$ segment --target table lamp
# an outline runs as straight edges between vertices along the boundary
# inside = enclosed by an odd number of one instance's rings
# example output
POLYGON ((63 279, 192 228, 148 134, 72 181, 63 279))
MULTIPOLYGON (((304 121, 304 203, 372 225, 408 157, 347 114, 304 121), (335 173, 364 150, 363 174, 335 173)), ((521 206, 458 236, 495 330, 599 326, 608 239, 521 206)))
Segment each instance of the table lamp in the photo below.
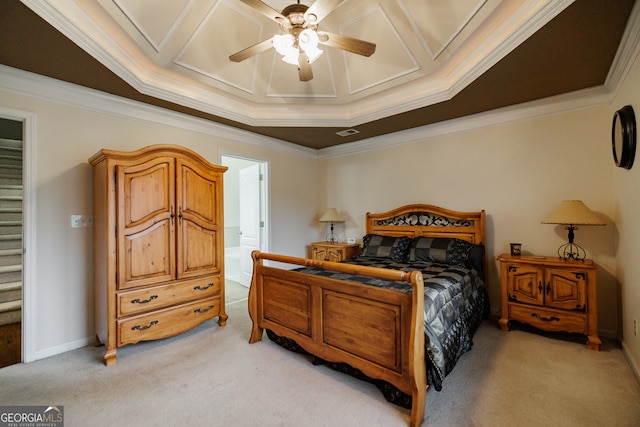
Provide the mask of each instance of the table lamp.
POLYGON ((337 236, 334 232, 334 223, 342 223, 346 221, 344 219, 335 208, 328 208, 324 213, 318 220, 319 222, 330 223, 330 232, 327 237, 327 242, 336 243, 338 240, 337 236))
POLYGON ((578 229, 577 225, 598 226, 607 225, 580 200, 565 200, 559 204, 553 212, 541 222, 544 224, 556 224, 565 225, 564 229, 568 230, 568 243, 561 245, 558 249, 558 255, 565 260, 573 259, 574 260, 583 260, 587 257, 585 250, 574 242, 574 231, 578 229))

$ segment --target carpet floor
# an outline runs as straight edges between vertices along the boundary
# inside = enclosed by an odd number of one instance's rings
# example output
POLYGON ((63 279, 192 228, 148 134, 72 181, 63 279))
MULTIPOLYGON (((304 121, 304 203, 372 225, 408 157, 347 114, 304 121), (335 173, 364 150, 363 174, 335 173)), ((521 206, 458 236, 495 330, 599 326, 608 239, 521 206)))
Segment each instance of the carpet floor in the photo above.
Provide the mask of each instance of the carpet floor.
MULTIPOLYGON (((184 334, 163 340, 126 346, 118 350, 118 363, 106 368, 102 362, 103 347, 89 346, 27 364, 19 364, 0 369, 0 405, 58 405, 64 407, 65 426, 407 426, 410 412, 387 402, 374 386, 321 366, 313 366, 305 356, 284 350, 264 337, 260 343, 248 344, 251 323, 247 311, 247 288, 227 282, 227 326, 219 327, 216 320, 205 323, 184 334)), ((484 322, 475 336, 473 349, 462 357, 455 369, 444 381, 443 391, 428 390, 425 425, 438 426, 640 426, 640 387, 616 343, 605 341, 600 352, 588 350, 584 344, 563 334, 551 335, 520 328, 504 333, 494 325, 484 322)))

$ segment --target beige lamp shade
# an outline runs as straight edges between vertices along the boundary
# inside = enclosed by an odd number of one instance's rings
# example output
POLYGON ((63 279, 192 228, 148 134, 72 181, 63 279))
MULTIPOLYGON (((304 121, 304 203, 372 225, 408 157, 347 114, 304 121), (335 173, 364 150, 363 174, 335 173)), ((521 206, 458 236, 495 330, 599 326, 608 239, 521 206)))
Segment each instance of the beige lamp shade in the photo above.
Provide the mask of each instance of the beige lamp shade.
POLYGON ((335 208, 328 208, 324 213, 319 219, 318 221, 321 222, 342 223, 346 221, 344 219, 335 208))
POLYGON ((597 226, 607 225, 580 200, 565 200, 559 204, 553 212, 541 222, 545 224, 582 225, 597 226))

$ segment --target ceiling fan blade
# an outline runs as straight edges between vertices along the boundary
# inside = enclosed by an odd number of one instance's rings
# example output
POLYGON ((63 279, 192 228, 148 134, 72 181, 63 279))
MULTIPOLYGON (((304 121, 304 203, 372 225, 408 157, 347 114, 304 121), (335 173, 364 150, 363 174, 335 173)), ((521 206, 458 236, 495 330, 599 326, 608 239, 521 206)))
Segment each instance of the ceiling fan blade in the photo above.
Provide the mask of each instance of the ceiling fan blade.
POLYGON ((361 40, 323 31, 319 31, 318 34, 319 38, 319 42, 325 45, 368 57, 374 53, 376 49, 376 44, 361 40))
POLYGON ((229 59, 234 62, 240 62, 251 57, 269 49, 269 48, 273 47, 272 39, 271 38, 249 47, 229 56, 229 59))
POLYGON ((281 24, 284 21, 289 21, 281 13, 275 10, 266 4, 259 0, 239 0, 242 2, 251 7, 255 10, 259 12, 273 20, 281 24))
POLYGON ((330 13, 344 0, 316 0, 309 8, 305 13, 305 16, 313 15, 317 16, 315 22, 316 24, 326 17, 330 13))
POLYGON ((299 55, 298 61, 299 65, 299 77, 300 81, 308 81, 313 78, 313 74, 311 66, 309 62, 308 57, 305 53, 301 51, 299 55))

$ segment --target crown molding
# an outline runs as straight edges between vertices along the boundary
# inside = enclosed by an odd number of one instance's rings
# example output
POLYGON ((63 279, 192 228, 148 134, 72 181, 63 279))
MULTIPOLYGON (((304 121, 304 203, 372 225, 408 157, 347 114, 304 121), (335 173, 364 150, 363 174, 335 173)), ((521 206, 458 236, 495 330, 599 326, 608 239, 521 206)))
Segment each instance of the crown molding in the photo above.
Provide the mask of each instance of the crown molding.
POLYGON ((392 137, 385 135, 318 150, 318 159, 326 159, 368 152, 411 143, 422 142, 435 138, 443 137, 481 129, 511 124, 569 112, 609 105, 611 100, 610 94, 604 85, 592 88, 530 102, 502 108, 463 117, 394 133, 392 137))
POLYGON ((212 136, 225 141, 273 150, 275 151, 308 158, 317 158, 317 150, 301 146, 218 123, 124 98, 103 92, 6 66, 0 64, 0 90, 41 99, 52 102, 132 120, 138 120, 164 126, 169 126, 212 136))
POLYGON ((609 72, 605 81, 605 85, 611 95, 612 100, 618 92, 634 62, 640 53, 640 3, 636 2, 634 5, 618 49, 614 58, 609 72))

